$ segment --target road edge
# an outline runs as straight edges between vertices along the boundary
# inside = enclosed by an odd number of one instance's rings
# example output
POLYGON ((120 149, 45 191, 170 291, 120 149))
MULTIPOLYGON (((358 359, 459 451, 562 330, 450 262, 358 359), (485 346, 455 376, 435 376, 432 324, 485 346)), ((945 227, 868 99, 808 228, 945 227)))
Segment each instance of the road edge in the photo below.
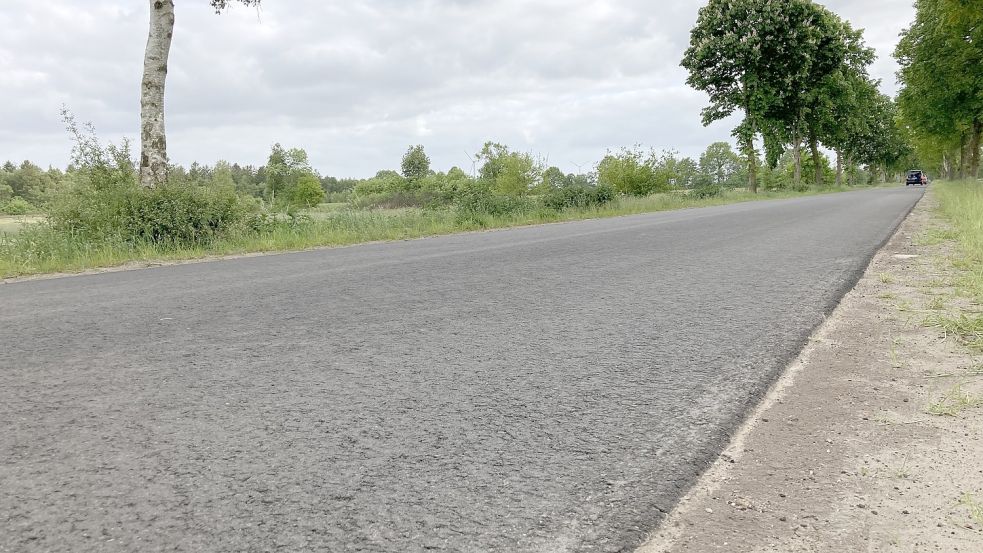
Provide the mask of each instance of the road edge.
POLYGON ((668 553, 687 529, 679 523, 687 512, 686 505, 697 495, 708 495, 722 488, 727 476, 744 456, 747 439, 763 424, 763 415, 781 402, 795 383, 797 378, 814 356, 829 332, 837 311, 847 295, 854 291, 871 269, 872 262, 897 236, 904 223, 916 208, 925 201, 926 193, 924 190, 919 199, 893 221, 890 231, 856 270, 852 271, 829 303, 823 309, 823 320, 809 330, 792 351, 797 352, 784 361, 784 367, 755 405, 747 411, 743 421, 734 430, 729 441, 717 457, 686 491, 681 498, 659 522, 642 545, 635 549, 635 553, 668 553))

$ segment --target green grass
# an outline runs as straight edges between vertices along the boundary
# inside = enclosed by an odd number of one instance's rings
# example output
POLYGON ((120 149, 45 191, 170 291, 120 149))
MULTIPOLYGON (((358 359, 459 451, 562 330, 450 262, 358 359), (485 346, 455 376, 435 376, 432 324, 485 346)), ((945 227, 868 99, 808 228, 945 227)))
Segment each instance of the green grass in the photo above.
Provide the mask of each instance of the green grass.
POLYGON ((928 304, 928 309, 935 311, 943 311, 946 307, 946 299, 940 296, 935 296, 928 304))
POLYGON ((0 232, 0 278, 58 272, 74 272, 121 265, 131 262, 150 262, 184 260, 262 252, 293 251, 321 247, 342 246, 377 241, 391 241, 449 234, 457 232, 609 217, 773 199, 789 198, 844 191, 852 189, 831 187, 803 192, 763 192, 756 194, 738 190, 729 190, 721 197, 698 200, 678 191, 640 198, 624 197, 599 207, 584 209, 571 209, 559 212, 545 210, 502 216, 482 216, 472 221, 460 222, 453 210, 396 209, 392 210, 353 210, 342 204, 324 204, 315 208, 298 222, 282 221, 261 232, 233 234, 193 247, 115 240, 93 243, 50 231, 41 222, 18 234, 0 232))
POLYGON ((958 233, 953 229, 931 228, 915 240, 917 245, 928 246, 940 244, 949 241, 954 240, 958 238, 958 233))
POLYGON ((951 389, 942 397, 928 406, 927 411, 930 415, 941 416, 956 417, 961 412, 966 409, 978 406, 983 404, 983 398, 971 395, 964 390, 960 384, 951 389))
POLYGON ((960 498, 959 505, 966 508, 971 519, 978 525, 983 525, 983 502, 978 501, 971 493, 966 493, 960 498))
POLYGON ((952 315, 947 314, 930 317, 928 323, 960 337, 969 347, 983 351, 983 185, 979 182, 961 181, 944 183, 935 186, 935 193, 939 201, 939 210, 952 227, 945 235, 957 242, 959 251, 953 260, 953 265, 960 272, 954 283, 960 296, 970 298, 970 307, 952 315))
POLYGON ((958 336, 971 348, 983 350, 983 315, 977 314, 958 313, 953 315, 941 314, 935 314, 926 318, 926 325, 942 329, 946 335, 958 336))

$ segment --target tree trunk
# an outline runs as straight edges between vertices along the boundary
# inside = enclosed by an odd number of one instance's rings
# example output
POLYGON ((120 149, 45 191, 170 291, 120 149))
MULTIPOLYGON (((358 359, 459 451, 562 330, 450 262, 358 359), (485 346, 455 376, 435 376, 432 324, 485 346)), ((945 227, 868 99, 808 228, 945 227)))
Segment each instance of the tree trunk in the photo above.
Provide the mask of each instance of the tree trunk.
POLYGON ((983 121, 978 119, 973 121, 973 128, 969 146, 970 150, 970 161, 969 176, 974 179, 979 177, 981 135, 983 135, 983 121))
POLYGON ((846 157, 845 162, 846 169, 847 181, 848 186, 853 186, 855 183, 855 173, 856 173, 852 156, 848 154, 846 157))
POLYGON ((164 95, 167 64, 174 26, 174 9, 173 0, 150 0, 150 27, 145 53, 141 98, 141 140, 140 181, 143 186, 150 187, 162 184, 166 181, 168 163, 164 119, 164 95))
POLYGON ((748 164, 748 185, 751 193, 757 193, 757 158, 754 150, 753 135, 749 136, 751 137, 746 138, 744 146, 746 152, 748 164))
POLYGON ((840 150, 836 150, 836 186, 841 186, 842 184, 843 169, 842 156, 840 150))
POLYGON ((968 147, 967 142, 967 138, 964 132, 961 138, 960 147, 960 153, 958 177, 961 180, 966 178, 967 158, 968 147))
POLYGON ((801 137, 797 128, 793 136, 794 145, 793 149, 794 167, 794 177, 793 182, 795 187, 798 187, 801 183, 802 164, 801 161, 801 137))
POLYGON ((744 104, 745 118, 742 127, 745 127, 740 135, 743 140, 741 146, 745 149, 745 153, 748 163, 748 187, 751 193, 757 194, 757 157, 754 149, 755 125, 753 121, 751 109, 751 97, 746 77, 742 84, 742 90, 744 98, 744 104))
POLYGON ((820 162, 820 155, 817 137, 815 131, 810 131, 809 137, 813 163, 814 165, 814 184, 817 188, 822 186, 822 168, 820 162))

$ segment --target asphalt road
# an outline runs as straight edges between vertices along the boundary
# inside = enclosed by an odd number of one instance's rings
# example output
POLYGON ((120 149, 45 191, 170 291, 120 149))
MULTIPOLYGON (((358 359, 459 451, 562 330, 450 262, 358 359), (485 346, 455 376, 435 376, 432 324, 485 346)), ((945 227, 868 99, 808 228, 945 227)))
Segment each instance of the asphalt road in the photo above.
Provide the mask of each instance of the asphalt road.
POLYGON ((0 285, 0 551, 556 551, 631 551, 725 445, 731 431, 862 271, 873 254, 922 194, 914 189, 884 189, 336 249, 0 285))

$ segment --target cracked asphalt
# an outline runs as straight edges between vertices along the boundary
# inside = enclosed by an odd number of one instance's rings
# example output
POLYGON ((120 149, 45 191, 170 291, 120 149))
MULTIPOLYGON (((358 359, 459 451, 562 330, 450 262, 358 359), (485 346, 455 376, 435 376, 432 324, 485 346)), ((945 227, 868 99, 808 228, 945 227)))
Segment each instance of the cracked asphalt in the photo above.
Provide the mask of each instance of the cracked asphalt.
POLYGON ((0 551, 601 551, 633 551, 726 444, 730 434, 921 196, 921 191, 900 187, 387 243, 0 285, 0 551))

